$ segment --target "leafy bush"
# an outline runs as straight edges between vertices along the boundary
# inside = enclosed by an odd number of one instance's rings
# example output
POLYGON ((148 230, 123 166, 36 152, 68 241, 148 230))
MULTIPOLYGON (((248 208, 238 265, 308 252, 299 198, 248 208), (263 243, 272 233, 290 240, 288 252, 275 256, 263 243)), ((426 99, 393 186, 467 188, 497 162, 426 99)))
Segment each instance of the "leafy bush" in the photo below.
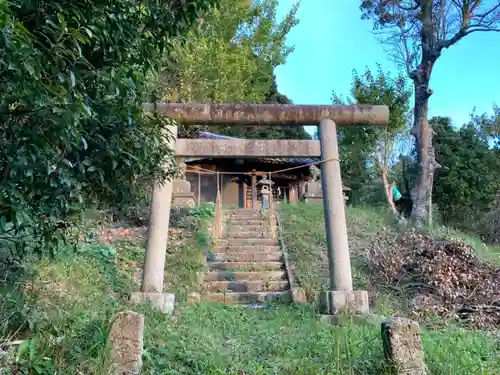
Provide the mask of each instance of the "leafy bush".
POLYGON ((79 213, 92 202, 117 203, 128 200, 132 188, 143 180, 164 179, 169 175, 160 168, 172 153, 162 147, 162 131, 169 122, 153 115, 147 117, 140 108, 143 101, 155 99, 149 87, 169 51, 170 42, 189 29, 200 13, 218 0, 187 2, 182 0, 137 2, 131 0, 89 1, 69 1, 61 0, 46 2, 0 0, 0 245, 3 249, 0 263, 20 264, 24 255, 31 251, 56 250, 64 238, 67 230, 78 218, 79 213))

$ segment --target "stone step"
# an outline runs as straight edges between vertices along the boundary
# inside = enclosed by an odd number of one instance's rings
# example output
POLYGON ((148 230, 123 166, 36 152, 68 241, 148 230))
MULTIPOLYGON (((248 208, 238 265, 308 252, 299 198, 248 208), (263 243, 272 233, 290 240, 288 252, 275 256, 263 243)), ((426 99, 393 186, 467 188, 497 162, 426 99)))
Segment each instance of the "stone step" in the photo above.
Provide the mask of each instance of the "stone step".
POLYGON ((259 213, 262 211, 258 209, 246 208, 247 209, 242 208, 238 208, 236 209, 230 209, 224 210, 222 211, 226 214, 232 214, 249 213, 259 213))
POLYGON ((266 214, 256 213, 246 213, 244 214, 237 214, 225 215, 225 218, 232 221, 247 220, 268 220, 269 216, 266 212, 266 214))
POLYGON ((224 247, 231 246, 253 246, 257 245, 264 246, 277 246, 278 243, 277 240, 265 238, 248 238, 244 239, 226 238, 221 238, 217 241, 219 245, 224 247))
POLYGON ((270 225, 268 219, 264 219, 260 220, 256 219, 241 219, 237 220, 226 220, 225 223, 225 227, 238 226, 258 226, 267 227, 270 225))
POLYGON ((207 266, 209 270, 231 270, 254 271, 277 271, 281 270, 283 266, 283 262, 208 262, 207 266))
POLYGON ((222 238, 231 238, 235 239, 246 238, 271 238, 271 232, 269 231, 262 231, 255 230, 257 231, 226 231, 222 234, 222 238))
POLYGON ((249 224, 262 225, 269 225, 270 221, 268 217, 228 217, 223 220, 226 226, 227 225, 245 225, 249 224))
POLYGON ((219 246, 217 246, 211 251, 214 253, 243 253, 247 254, 267 252, 278 252, 281 250, 279 246, 268 245, 238 246, 231 246, 219 244, 219 246))
POLYGON ((254 215, 263 215, 266 213, 265 212, 259 209, 239 209, 235 210, 224 210, 224 214, 230 216, 235 216, 254 215))
POLYGON ((229 252, 211 253, 210 260, 216 262, 262 262, 277 261, 281 261, 283 257, 282 253, 278 251, 272 252, 229 252))
POLYGON ((207 282, 212 281, 234 281, 238 280, 253 281, 273 281, 286 280, 286 275, 284 271, 266 271, 258 272, 250 271, 236 272, 228 270, 228 271, 220 270, 222 271, 210 271, 206 272, 203 280, 207 282))
POLYGON ((269 211, 255 210, 237 210, 233 211, 224 211, 224 215, 231 216, 239 217, 242 216, 262 216, 266 215, 269 211))
POLYGON ((236 303, 244 304, 253 303, 261 303, 282 300, 291 300, 291 293, 288 291, 283 291, 281 292, 240 292, 218 293, 212 293, 206 294, 202 296, 202 300, 210 302, 214 302, 229 303, 229 304, 236 303))
POLYGON ((213 292, 222 292, 226 291, 235 292, 252 292, 275 291, 283 291, 289 288, 288 281, 282 280, 284 281, 217 281, 207 282, 205 286, 208 291, 213 292))
POLYGON ((226 224, 224 227, 224 231, 227 232, 251 231, 265 231, 270 232, 271 227, 268 223, 266 224, 262 224, 242 225, 238 224, 234 225, 233 224, 229 225, 226 224))

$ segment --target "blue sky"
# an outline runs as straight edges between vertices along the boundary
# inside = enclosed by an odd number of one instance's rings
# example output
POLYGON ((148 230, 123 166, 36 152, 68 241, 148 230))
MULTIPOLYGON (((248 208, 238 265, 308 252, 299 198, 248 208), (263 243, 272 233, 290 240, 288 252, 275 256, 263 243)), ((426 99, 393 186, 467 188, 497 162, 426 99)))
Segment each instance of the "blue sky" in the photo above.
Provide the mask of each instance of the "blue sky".
MULTIPOLYGON (((289 34, 288 44, 295 46, 295 51, 289 56, 285 65, 279 67, 276 71, 279 90, 297 104, 331 104, 332 90, 343 96, 349 94, 352 70, 364 71, 365 66, 376 70, 376 64, 380 63, 384 70, 392 70, 396 72, 398 68, 389 58, 371 32, 372 22, 360 20, 359 0, 302 0, 298 14, 300 22, 289 34)), ((474 107, 478 113, 491 112, 493 103, 500 104, 500 33, 477 33, 468 36, 456 45, 444 52, 434 69, 431 84, 434 93, 430 100, 430 115, 450 116, 457 126, 467 122, 474 107)), ((278 16, 283 16, 296 1, 292 0, 279 0, 278 16)))

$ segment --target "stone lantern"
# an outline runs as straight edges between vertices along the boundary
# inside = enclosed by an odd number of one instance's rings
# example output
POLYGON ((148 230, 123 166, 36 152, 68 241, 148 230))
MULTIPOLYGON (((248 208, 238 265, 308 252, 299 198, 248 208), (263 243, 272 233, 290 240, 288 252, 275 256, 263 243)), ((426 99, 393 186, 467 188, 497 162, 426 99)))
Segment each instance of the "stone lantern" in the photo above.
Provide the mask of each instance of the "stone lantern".
POLYGON ((195 204, 195 199, 194 194, 191 189, 191 185, 190 181, 186 177, 186 173, 187 167, 183 160, 179 160, 178 164, 178 168, 174 176, 173 184, 172 203, 172 207, 193 207, 195 204))
POLYGON ((268 180, 266 175, 264 175, 264 176, 257 184, 262 201, 262 209, 268 209, 269 207, 269 199, 271 192, 271 187, 275 183, 269 180, 268 180))

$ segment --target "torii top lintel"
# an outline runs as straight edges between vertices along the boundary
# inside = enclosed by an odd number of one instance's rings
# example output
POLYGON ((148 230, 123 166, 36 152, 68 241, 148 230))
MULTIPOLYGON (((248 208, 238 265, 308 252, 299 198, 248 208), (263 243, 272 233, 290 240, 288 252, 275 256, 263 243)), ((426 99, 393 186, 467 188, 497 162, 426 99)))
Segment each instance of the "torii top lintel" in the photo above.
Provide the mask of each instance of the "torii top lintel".
POLYGON ((338 125, 387 125, 389 120, 389 110, 387 106, 381 105, 308 105, 254 104, 223 104, 169 103, 159 102, 161 103, 147 103, 143 105, 143 109, 150 112, 158 112, 172 118, 185 125, 311 125, 316 124, 325 119, 331 119, 338 125))

